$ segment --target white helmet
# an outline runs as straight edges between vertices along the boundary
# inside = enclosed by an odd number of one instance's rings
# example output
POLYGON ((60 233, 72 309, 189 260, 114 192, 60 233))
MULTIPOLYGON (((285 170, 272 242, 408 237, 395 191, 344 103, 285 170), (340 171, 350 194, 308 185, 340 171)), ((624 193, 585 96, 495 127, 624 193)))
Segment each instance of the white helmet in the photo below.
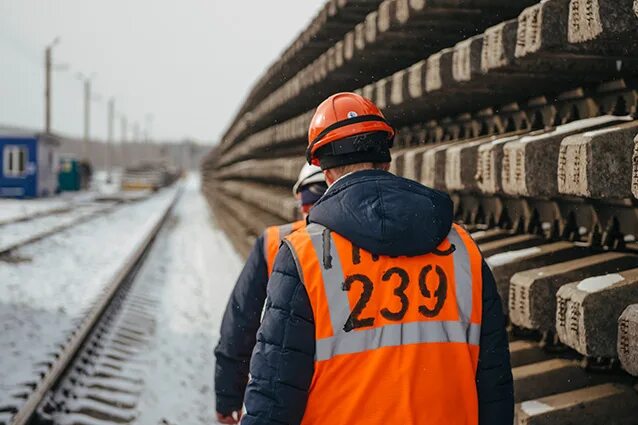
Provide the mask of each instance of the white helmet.
POLYGON ((312 165, 306 163, 302 168, 299 174, 298 179, 293 188, 293 195, 297 195, 300 191, 302 187, 314 183, 325 183, 325 178, 322 171, 320 167, 312 165))

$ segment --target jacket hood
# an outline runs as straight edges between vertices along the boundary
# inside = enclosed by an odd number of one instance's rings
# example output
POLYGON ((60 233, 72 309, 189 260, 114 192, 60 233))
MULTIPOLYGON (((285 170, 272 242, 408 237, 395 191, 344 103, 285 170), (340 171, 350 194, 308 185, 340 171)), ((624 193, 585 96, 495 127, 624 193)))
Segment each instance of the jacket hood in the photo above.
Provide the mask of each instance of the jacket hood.
POLYGON ((453 215, 453 203, 449 196, 443 192, 426 187, 417 182, 396 176, 388 172, 379 170, 363 170, 345 176, 334 183, 310 211, 308 221, 323 225, 348 239, 355 245, 377 255, 400 256, 413 256, 427 254, 437 247, 447 236, 451 228, 453 215))

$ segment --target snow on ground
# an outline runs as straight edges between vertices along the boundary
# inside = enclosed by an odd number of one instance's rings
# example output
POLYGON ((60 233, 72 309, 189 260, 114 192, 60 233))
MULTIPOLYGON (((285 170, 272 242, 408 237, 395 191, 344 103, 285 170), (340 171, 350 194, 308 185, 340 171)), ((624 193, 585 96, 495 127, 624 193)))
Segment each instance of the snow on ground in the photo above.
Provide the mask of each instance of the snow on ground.
POLYGON ((0 252, 1 252, 39 235, 70 225, 76 222, 112 207, 114 203, 104 202, 106 203, 89 203, 77 205, 73 209, 55 214, 49 214, 29 220, 4 225, 0 234, 0 252))
POLYGON ((63 425, 81 424, 100 425, 115 422, 145 424, 185 425, 214 423, 214 361, 213 350, 217 342, 222 315, 229 295, 242 264, 241 260, 225 236, 212 220, 206 203, 199 191, 199 179, 193 175, 188 181, 182 196, 155 242, 134 281, 125 303, 109 332, 111 336, 102 340, 103 351, 93 362, 95 369, 86 368, 86 376, 77 376, 78 384, 71 397, 59 396, 65 410, 55 414, 54 422, 63 425), (126 355, 116 355, 122 362, 114 362, 107 353, 116 353, 122 346, 121 335, 130 335, 134 328, 135 345, 129 341, 125 347, 126 355), (96 392, 95 388, 105 389, 122 386, 123 376, 127 378, 126 390, 96 392))
POLYGON ((140 276, 140 284, 145 285, 151 290, 161 291, 161 303, 157 321, 157 332, 144 361, 149 366, 139 406, 139 416, 134 423, 141 424, 214 424, 214 390, 213 386, 214 366, 213 349, 217 343, 222 316, 231 290, 242 266, 242 261, 222 231, 211 218, 206 202, 199 190, 199 179, 193 176, 189 180, 184 192, 172 215, 170 232, 153 249, 144 268, 149 271, 140 276))
POLYGON ((16 256, 30 261, 15 263, 0 262, 0 329, 3 337, 0 341, 0 408, 22 403, 14 397, 25 390, 27 385, 38 380, 38 373, 46 369, 45 363, 51 360, 52 354, 60 351, 60 347, 78 322, 92 305, 110 280, 161 217, 175 195, 176 188, 168 188, 145 200, 117 207, 111 213, 75 226, 15 251, 16 256))
POLYGON ((70 194, 66 194, 47 198, 31 199, 0 199, 0 224, 8 223, 13 221, 40 214, 44 214, 58 210, 65 209, 71 207, 75 201, 75 195, 78 193, 70 194))

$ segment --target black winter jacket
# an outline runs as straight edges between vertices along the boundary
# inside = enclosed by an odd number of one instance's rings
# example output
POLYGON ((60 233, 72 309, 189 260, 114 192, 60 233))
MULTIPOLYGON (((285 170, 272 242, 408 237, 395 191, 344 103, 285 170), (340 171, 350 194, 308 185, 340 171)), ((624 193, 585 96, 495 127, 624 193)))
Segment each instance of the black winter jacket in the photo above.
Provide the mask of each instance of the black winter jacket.
POLYGON ((215 376, 216 410, 222 414, 227 415, 242 408, 244 394, 248 380, 249 365, 251 354, 255 345, 257 331, 260 324, 261 315, 266 297, 266 287, 268 280, 267 264, 263 247, 264 243, 264 236, 260 235, 257 239, 252 249, 230 297, 223 318, 220 333, 220 339, 215 350, 216 361, 215 376))
MULTIPOLYGON (((448 235, 452 222, 452 202, 446 194, 382 171, 366 170, 348 175, 337 181, 311 210, 308 221, 321 224, 349 239, 353 244, 373 253, 384 255, 417 255, 430 252, 448 235)), ((246 413, 241 425, 298 425, 303 417, 313 374, 315 347, 313 314, 308 296, 300 279, 290 249, 283 244, 276 258, 267 290, 266 310, 257 335, 257 341, 250 364, 251 378, 245 396, 246 413)), ((478 369, 476 379, 479 404, 479 425, 511 425, 513 421, 513 387, 508 344, 501 303, 492 274, 483 262, 483 311, 478 369)))

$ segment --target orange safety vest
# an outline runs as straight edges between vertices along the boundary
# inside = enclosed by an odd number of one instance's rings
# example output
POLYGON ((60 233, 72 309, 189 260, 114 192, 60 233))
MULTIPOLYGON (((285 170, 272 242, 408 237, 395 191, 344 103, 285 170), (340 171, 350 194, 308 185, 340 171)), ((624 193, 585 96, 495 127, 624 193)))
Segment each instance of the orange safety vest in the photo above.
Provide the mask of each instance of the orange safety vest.
POLYGON ((471 237, 460 226, 454 225, 448 236, 432 253, 411 257, 377 256, 355 246, 342 236, 314 222, 283 239, 292 251, 300 277, 307 291, 314 314, 316 347, 314 372, 302 425, 384 425, 391 424, 414 425, 478 425, 478 403, 475 377, 477 369, 482 310, 482 257, 471 237))
POLYGON ((270 278, 276 255, 278 252, 280 244, 284 237, 301 228, 306 224, 304 220, 300 220, 298 221, 279 226, 269 226, 264 232, 263 250, 267 265, 268 275, 270 278))

